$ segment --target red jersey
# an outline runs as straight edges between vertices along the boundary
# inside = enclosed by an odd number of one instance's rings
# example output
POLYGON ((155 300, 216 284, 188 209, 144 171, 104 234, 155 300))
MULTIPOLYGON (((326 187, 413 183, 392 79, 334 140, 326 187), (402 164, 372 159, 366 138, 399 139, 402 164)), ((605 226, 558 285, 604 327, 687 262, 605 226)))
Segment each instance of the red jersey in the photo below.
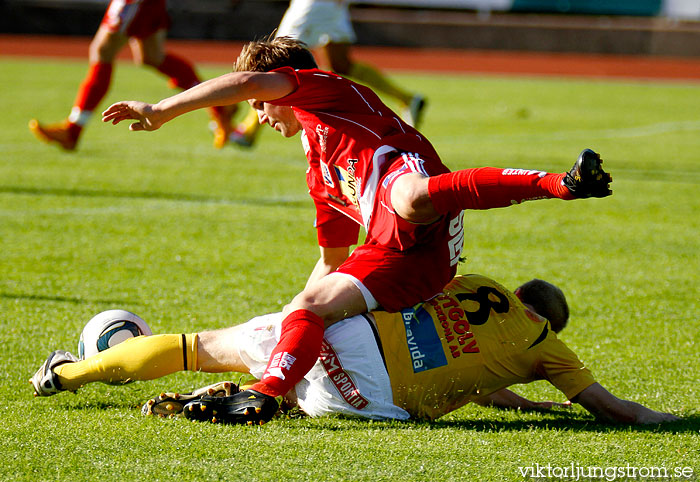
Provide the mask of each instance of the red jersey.
POLYGON ((370 232, 372 216, 375 209, 375 199, 380 182, 393 164, 402 159, 409 163, 415 158, 415 171, 431 176, 449 171, 442 163, 430 142, 417 131, 403 121, 368 88, 337 75, 316 69, 300 70, 285 67, 275 70, 293 77, 297 87, 291 94, 269 103, 291 106, 302 127, 302 142, 309 164, 307 180, 311 195, 317 206, 316 226, 319 231, 319 243, 326 247, 348 246, 356 243, 359 230, 348 218, 363 226, 370 232))

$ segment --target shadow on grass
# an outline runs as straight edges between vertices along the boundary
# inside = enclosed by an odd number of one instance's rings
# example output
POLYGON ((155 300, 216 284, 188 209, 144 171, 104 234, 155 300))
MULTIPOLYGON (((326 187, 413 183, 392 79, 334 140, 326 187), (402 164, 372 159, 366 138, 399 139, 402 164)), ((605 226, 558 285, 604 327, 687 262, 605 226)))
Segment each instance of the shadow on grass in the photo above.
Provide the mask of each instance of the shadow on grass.
POLYGON ((466 431, 483 432, 491 432, 543 430, 608 433, 614 432, 685 433, 700 433, 700 415, 690 415, 678 421, 652 425, 633 425, 600 421, 584 416, 569 415, 564 417, 557 416, 550 418, 535 420, 509 420, 484 418, 466 420, 408 421, 368 421, 339 416, 328 417, 321 419, 306 419, 305 428, 333 431, 377 429, 412 430, 420 429, 427 430, 457 429, 466 431))
POLYGON ((652 425, 633 425, 600 421, 590 418, 558 418, 538 420, 490 420, 486 419, 457 421, 437 421, 430 424, 433 428, 454 428, 481 432, 504 431, 525 431, 533 429, 550 430, 561 430, 577 432, 642 432, 665 433, 700 433, 700 415, 692 415, 678 421, 652 425))
POLYGON ((20 294, 22 293, 0 293, 0 298, 15 300, 36 301, 45 301, 78 304, 94 304, 117 305, 140 305, 140 303, 130 300, 102 299, 87 299, 54 295, 20 294))
POLYGON ((139 402, 120 398, 102 399, 95 398, 95 399, 82 403, 75 401, 67 402, 65 406, 61 407, 67 410, 79 412, 80 411, 110 411, 115 409, 132 411, 137 409, 140 413, 141 406, 147 401, 139 402))
POLYGON ((117 198, 151 200, 163 200, 211 204, 269 206, 300 207, 310 206, 306 199, 302 200, 296 200, 280 198, 249 198, 231 199, 213 196, 183 193, 174 193, 151 191, 130 191, 78 189, 70 188, 47 188, 12 186, 0 186, 0 193, 35 195, 99 198, 117 198))
MULTIPOLYGON (((689 415, 678 421, 654 425, 632 425, 598 421, 584 414, 572 414, 565 411, 554 411, 546 412, 546 418, 538 419, 505 420, 498 418, 482 417, 478 419, 457 420, 417 421, 413 420, 403 421, 394 420, 382 421, 375 421, 340 415, 334 415, 317 418, 311 418, 295 410, 288 415, 278 415, 272 422, 276 424, 299 424, 307 430, 317 430, 337 432, 349 431, 386 429, 399 430, 433 430, 454 429, 477 432, 491 432, 543 430, 601 433, 624 432, 649 433, 700 433, 700 414, 689 415)), ((104 398, 97 395, 89 400, 67 399, 60 404, 62 409, 81 411, 122 409, 127 410, 138 410, 146 400, 136 401, 127 397, 112 397, 104 398)), ((504 415, 513 412, 505 411, 504 415)))

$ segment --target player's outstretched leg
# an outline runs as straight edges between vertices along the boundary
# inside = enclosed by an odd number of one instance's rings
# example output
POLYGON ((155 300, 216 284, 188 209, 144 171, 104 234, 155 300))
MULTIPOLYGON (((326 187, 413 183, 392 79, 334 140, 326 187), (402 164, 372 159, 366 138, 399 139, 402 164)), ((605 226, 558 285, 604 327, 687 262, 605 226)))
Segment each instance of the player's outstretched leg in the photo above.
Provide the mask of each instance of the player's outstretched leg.
POLYGON ((200 400, 203 396, 216 397, 226 397, 239 392, 239 386, 233 382, 229 381, 223 381, 197 389, 190 393, 185 393, 165 392, 147 401, 142 407, 142 412, 143 416, 156 415, 161 417, 181 415, 185 405, 193 401, 200 400))
POLYGON ((257 425, 262 425, 271 419, 278 412, 279 404, 275 398, 252 390, 245 390, 231 396, 221 397, 202 396, 201 399, 193 401, 185 405, 183 414, 187 419, 199 421, 209 421, 213 423, 257 425))
POLYGON ((34 391, 34 396, 50 396, 64 390, 59 383, 58 376, 52 371, 57 367, 65 363, 79 362, 78 358, 70 353, 63 350, 56 350, 50 354, 44 363, 35 374, 29 382, 33 385, 34 391))
POLYGON ((581 198, 596 197, 601 198, 611 195, 612 191, 609 185, 612 181, 611 175, 603 171, 601 166, 602 162, 599 154, 590 149, 584 149, 579 156, 573 167, 564 177, 563 183, 575 198, 581 198))

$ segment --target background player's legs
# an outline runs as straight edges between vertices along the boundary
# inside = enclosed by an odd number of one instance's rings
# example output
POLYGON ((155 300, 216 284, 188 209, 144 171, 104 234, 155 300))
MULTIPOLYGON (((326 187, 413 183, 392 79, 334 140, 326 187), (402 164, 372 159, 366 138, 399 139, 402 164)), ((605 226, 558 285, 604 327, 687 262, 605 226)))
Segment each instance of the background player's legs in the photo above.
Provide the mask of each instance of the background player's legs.
POLYGON ((331 70, 341 75, 349 77, 373 89, 378 93, 387 95, 398 100, 401 106, 405 121, 417 128, 420 118, 425 101, 422 96, 406 91, 395 84, 377 68, 368 64, 354 61, 351 56, 351 44, 331 42, 319 49, 331 70))
POLYGON ((379 93, 384 93, 398 100, 403 105, 409 104, 414 95, 400 88, 393 83, 381 72, 376 68, 370 65, 354 61, 350 55, 351 45, 347 43, 335 43, 331 42, 320 48, 319 50, 325 58, 325 62, 331 70, 341 75, 350 77, 366 85, 379 93))
POLYGON ((50 125, 42 125, 34 119, 30 122, 30 128, 37 137, 46 142, 55 143, 67 150, 74 150, 82 130, 89 120, 94 110, 107 93, 111 80, 114 60, 119 52, 128 41, 128 37, 121 33, 109 31, 106 27, 100 26, 90 45, 89 54, 89 66, 88 71, 78 91, 69 117, 62 123, 50 125))
MULTIPOLYGON (((151 66, 169 78, 169 82, 172 87, 186 90, 200 83, 200 79, 193 66, 188 60, 173 53, 166 51, 165 46, 167 34, 166 29, 161 29, 153 34, 142 39, 132 39, 130 43, 134 60, 137 64, 151 66)), ((210 109, 210 114, 214 123, 214 146, 220 148, 224 146, 231 131, 231 117, 236 113, 236 106, 215 107, 210 109)))
POLYGON ((151 35, 141 39, 131 38, 130 45, 134 61, 138 65, 145 65, 153 67, 161 73, 167 76, 172 87, 185 90, 198 84, 200 80, 195 71, 193 66, 186 60, 176 55, 166 53, 165 44, 167 33, 165 29, 160 29, 151 35))
POLYGON ((231 134, 229 140, 234 143, 242 147, 252 147, 262 126, 259 124, 257 112, 253 108, 248 108, 248 112, 242 121, 238 125, 231 134))

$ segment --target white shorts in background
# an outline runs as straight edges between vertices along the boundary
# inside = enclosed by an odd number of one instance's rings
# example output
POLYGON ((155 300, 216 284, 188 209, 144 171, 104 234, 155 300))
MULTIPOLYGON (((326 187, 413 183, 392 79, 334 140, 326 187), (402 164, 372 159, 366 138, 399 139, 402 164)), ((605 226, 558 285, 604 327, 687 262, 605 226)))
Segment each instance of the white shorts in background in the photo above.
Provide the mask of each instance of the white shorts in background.
MULTIPOLYGON (((325 331, 323 345, 319 359, 302 381, 295 386, 300 408, 310 416, 315 417, 333 413, 359 416, 372 419, 409 419, 409 413, 394 405, 390 381, 369 320, 359 315, 334 324, 325 331)), ((251 374, 257 378, 262 377, 271 353, 278 342, 281 328, 282 317, 279 313, 257 317, 242 325, 239 343, 241 360, 248 366, 251 374)))
POLYGON ((304 42, 311 49, 331 43, 356 43, 356 36, 350 18, 348 7, 346 1, 330 0, 292 0, 289 7, 283 17, 276 33, 277 37, 287 36, 304 42))

